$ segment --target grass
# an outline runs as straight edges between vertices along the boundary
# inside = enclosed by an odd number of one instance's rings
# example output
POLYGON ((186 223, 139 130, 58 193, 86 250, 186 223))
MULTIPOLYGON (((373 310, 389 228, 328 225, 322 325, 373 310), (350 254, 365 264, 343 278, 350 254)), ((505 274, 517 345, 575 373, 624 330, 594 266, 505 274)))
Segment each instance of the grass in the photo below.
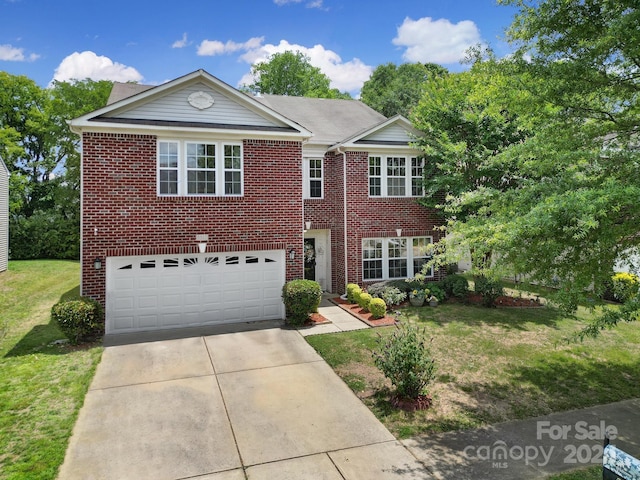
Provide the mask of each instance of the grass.
POLYGON ((548 480, 602 480, 602 466, 593 466, 585 469, 581 469, 556 475, 550 476, 548 480))
POLYGON ((410 414, 393 408, 389 403, 390 385, 373 364, 371 350, 378 346, 377 338, 388 335, 393 327, 389 327, 307 337, 308 341, 325 359, 373 412, 400 439, 427 433, 473 428, 504 421, 527 418, 562 411, 640 397, 640 323, 625 324, 579 344, 568 344, 562 340, 581 327, 591 318, 588 310, 580 308, 577 320, 563 318, 558 311, 550 307, 530 309, 494 309, 447 303, 435 308, 406 308, 402 310, 402 321, 415 322, 424 326, 432 338, 431 349, 438 368, 436 382, 429 388, 435 404, 429 410, 410 414))
POLYGON ((5 325, 5 335, 0 341, 0 421, 0 480, 54 479, 63 460, 69 437, 103 348, 95 345, 74 348, 66 345, 53 345, 53 341, 64 338, 58 327, 50 322, 50 308, 63 297, 76 295, 79 289, 79 263, 70 261, 11 261, 8 270, 0 274, 0 324, 5 325))

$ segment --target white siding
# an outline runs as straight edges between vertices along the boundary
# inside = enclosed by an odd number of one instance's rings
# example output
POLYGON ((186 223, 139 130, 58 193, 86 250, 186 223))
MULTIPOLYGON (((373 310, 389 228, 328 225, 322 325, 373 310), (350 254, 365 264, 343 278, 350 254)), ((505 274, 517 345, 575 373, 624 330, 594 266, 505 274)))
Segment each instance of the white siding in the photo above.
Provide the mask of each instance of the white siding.
POLYGON ((392 124, 387 127, 377 131, 372 134, 365 137, 361 140, 372 141, 382 141, 405 142, 410 142, 415 140, 405 129, 400 126, 396 124, 392 124))
POLYGON ((193 122, 216 123, 222 124, 279 127, 285 126, 284 123, 277 124, 272 120, 267 119, 238 103, 233 99, 218 91, 213 90, 203 83, 195 83, 163 97, 112 116, 118 118, 193 122), (214 104, 210 107, 202 110, 192 107, 187 99, 190 94, 200 91, 206 92, 214 98, 214 104))
POLYGON ((8 266, 8 245, 9 241, 8 234, 9 228, 8 224, 9 214, 9 192, 8 171, 2 160, 0 158, 0 272, 7 270, 8 266))

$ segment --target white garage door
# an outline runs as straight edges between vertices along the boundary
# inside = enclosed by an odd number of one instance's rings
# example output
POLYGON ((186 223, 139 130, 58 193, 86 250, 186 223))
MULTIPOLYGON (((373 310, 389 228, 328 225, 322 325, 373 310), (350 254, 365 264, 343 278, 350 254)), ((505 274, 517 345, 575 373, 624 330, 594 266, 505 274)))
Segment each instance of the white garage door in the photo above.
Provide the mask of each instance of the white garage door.
POLYGON ((271 251, 142 256, 128 257, 108 257, 106 261, 106 333, 118 333, 274 319, 284 318, 284 306, 281 299, 281 289, 285 282, 285 251, 271 251))

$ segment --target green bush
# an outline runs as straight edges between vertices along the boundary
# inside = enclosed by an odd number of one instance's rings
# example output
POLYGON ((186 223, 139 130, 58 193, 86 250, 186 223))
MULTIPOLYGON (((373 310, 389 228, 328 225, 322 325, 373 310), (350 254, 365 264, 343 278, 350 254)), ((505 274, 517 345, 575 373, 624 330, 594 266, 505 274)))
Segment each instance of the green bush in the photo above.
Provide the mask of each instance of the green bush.
POLYGON ((385 339, 381 336, 379 340, 380 346, 378 350, 373 352, 374 363, 391 382, 395 386, 398 396, 414 399, 425 392, 426 387, 431 383, 435 375, 435 364, 426 341, 425 330, 411 324, 397 326, 393 334, 385 339))
POLYGON ((357 295, 362 291, 359 285, 351 283, 346 285, 346 290, 348 302, 352 304, 357 303, 357 295))
POLYGON ((454 275, 449 275, 442 281, 442 285, 447 296, 451 296, 459 298, 464 298, 468 294, 469 288, 467 279, 463 275, 452 274, 454 275))
POLYGON ((104 333, 104 312, 101 304, 95 300, 87 297, 81 297, 76 300, 65 301, 57 303, 52 307, 51 314, 52 318, 72 344, 77 344, 82 342, 94 340, 99 337, 104 333))
POLYGON ((444 289, 440 286, 440 282, 434 282, 429 284, 429 289, 432 296, 436 297, 439 302, 443 302, 446 298, 446 295, 444 289))
POLYGON ((387 308, 387 306, 384 300, 380 298, 372 298, 369 304, 369 309, 371 313, 373 319, 377 319, 385 317, 387 308))
POLYGON ((637 275, 625 272, 619 272, 612 276, 612 288, 614 296, 618 301, 623 303, 637 295, 640 287, 640 281, 637 275))
POLYGON ((475 286, 475 292, 482 296, 482 304, 486 307, 493 307, 496 299, 500 296, 504 294, 502 283, 498 280, 491 279, 484 276, 478 276, 474 278, 475 286))
POLYGON ((407 297, 407 293, 401 291, 395 287, 386 287, 382 292, 379 297, 384 301, 386 305, 393 306, 398 305, 404 301, 405 301, 407 297))
POLYGON ((293 325, 302 325, 308 319, 310 314, 316 312, 322 298, 322 290, 320 285, 316 281, 299 279, 288 282, 283 286, 282 297, 286 310, 286 323, 293 325))
POLYGON ((365 312, 369 311, 369 304, 372 300, 372 296, 365 292, 360 293, 357 304, 362 308, 365 312))

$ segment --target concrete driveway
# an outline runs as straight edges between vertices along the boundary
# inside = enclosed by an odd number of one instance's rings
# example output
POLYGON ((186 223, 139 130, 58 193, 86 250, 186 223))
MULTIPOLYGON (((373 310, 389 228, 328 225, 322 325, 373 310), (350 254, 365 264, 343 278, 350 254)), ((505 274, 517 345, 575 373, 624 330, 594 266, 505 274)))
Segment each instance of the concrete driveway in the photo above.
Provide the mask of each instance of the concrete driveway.
POLYGON ((432 479, 421 462, 393 437, 295 330, 269 328, 260 330, 107 347, 81 410, 59 475, 60 479, 212 480, 271 479, 432 479))

